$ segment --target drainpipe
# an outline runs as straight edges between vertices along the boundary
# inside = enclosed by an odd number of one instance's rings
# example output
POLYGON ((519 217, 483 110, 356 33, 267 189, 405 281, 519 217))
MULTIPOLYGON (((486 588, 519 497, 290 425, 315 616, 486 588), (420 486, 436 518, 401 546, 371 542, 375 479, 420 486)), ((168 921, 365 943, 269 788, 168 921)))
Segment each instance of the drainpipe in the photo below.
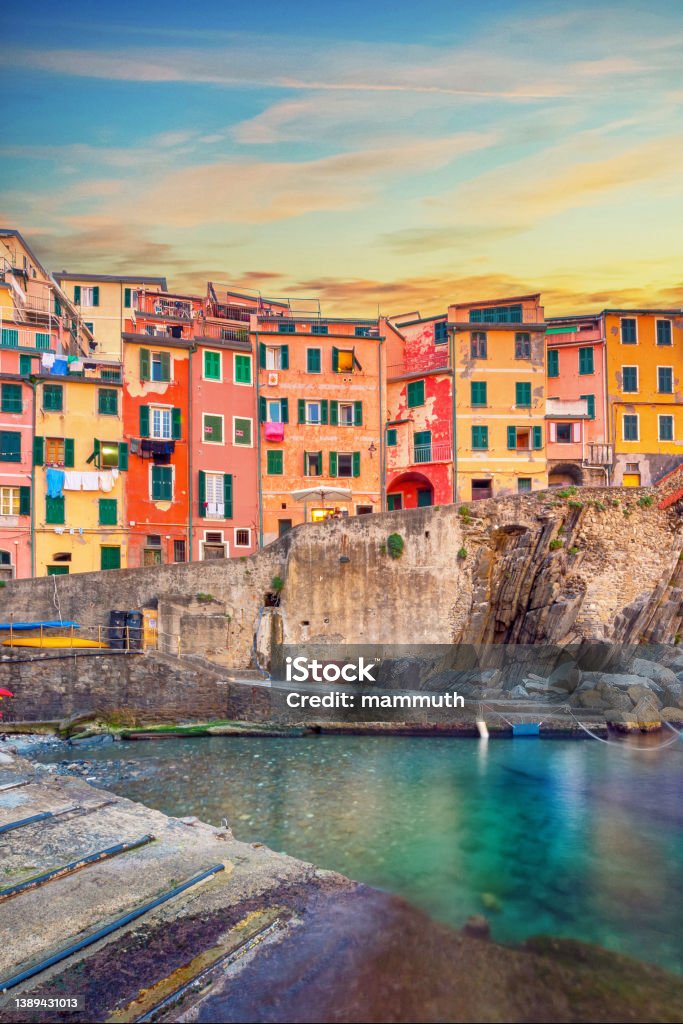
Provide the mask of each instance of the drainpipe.
MULTIPOLYGON (((603 419, 605 436, 609 437, 611 434, 611 430, 608 424, 608 406, 607 391, 608 383, 607 379, 606 340, 606 332, 604 329, 604 320, 603 322, 602 355, 603 387, 603 419)), ((611 470, 609 465, 603 467, 605 472, 606 486, 610 486, 612 482, 610 478, 611 474, 611 470)), ((615 448, 613 446, 613 458, 615 448)))
POLYGON ((35 507, 36 503, 35 488, 35 463, 33 451, 33 447, 36 431, 36 382, 35 378, 31 378, 32 396, 33 403, 32 414, 32 443, 30 451, 31 465, 31 505, 30 528, 30 546, 31 568, 31 578, 35 578, 35 507))
POLYGON ((255 332, 255 345, 254 360, 256 391, 256 412, 255 419, 257 443, 257 475, 258 497, 259 541, 259 548, 263 548, 263 499, 261 469, 261 436, 260 429, 261 425, 259 415, 260 379, 260 355, 259 334, 258 329, 255 332))
POLYGON ((456 371, 455 348, 455 326, 449 332, 449 351, 452 374, 451 402, 453 461, 453 503, 457 503, 458 499, 458 475, 457 452, 456 402, 456 371))
POLYGON ((379 396, 379 408, 380 464, 380 512, 386 511, 386 472, 385 449, 385 428, 383 422, 383 402, 382 397, 385 378, 382 369, 382 346, 385 338, 381 336, 379 340, 378 353, 378 374, 379 396))
POLYGON ((192 461, 193 445, 193 431, 192 398, 193 391, 192 380, 193 357, 197 349, 196 345, 190 348, 189 359, 189 370, 188 374, 189 382, 188 419, 187 441, 188 445, 188 496, 189 510, 188 515, 189 561, 193 561, 193 465, 192 461))

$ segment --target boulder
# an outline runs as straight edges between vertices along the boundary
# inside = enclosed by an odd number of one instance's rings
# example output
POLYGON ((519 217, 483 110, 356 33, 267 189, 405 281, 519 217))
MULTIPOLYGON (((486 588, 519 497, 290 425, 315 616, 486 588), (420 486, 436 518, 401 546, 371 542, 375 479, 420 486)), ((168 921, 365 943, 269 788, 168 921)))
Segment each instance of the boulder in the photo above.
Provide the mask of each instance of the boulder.
POLYGON ((558 666, 551 674, 549 678, 549 684, 568 693, 573 693, 582 681, 582 671, 572 662, 566 662, 558 666))
POLYGON ((524 686, 518 684, 509 691, 509 697, 516 699, 529 699, 529 694, 527 690, 526 690, 524 686))
POLYGON ((605 720, 609 726, 619 732, 628 733, 637 732, 641 732, 641 727, 632 712, 618 711, 608 711, 605 715, 605 720))
POLYGON ((650 700, 655 704, 657 708, 661 708, 662 704, 657 695, 653 690, 644 685, 629 686, 626 692, 634 707, 638 705, 641 700, 645 699, 650 700))
POLYGON ((653 689, 658 689, 657 685, 646 677, 641 675, 621 673, 617 674, 606 673, 602 675, 601 682, 609 686, 616 686, 626 690, 631 686, 643 685, 648 686, 653 689))
POLYGON ((628 712, 632 710, 634 703, 628 695, 628 694, 615 687, 609 688, 609 687, 599 693, 608 709, 628 712))
POLYGON ((650 695, 641 699, 636 705, 633 710, 632 715, 639 723, 641 727, 652 728, 661 728, 661 719, 659 705, 650 695))
POLYGON ((573 696, 572 703, 576 706, 587 709, 601 710, 606 707, 606 702, 601 693, 592 690, 588 690, 573 696))
POLYGON ((669 722, 676 725, 683 725, 683 709, 674 707, 663 707, 660 713, 662 721, 669 722))
POLYGON ((673 683, 665 687, 662 699, 665 704, 672 706, 678 705, 683 695, 683 684, 679 682, 673 683))
POLYGON ((634 658, 629 667, 632 672, 638 675, 645 677, 662 686, 665 686, 678 681, 676 674, 669 668, 654 661, 649 661, 642 658, 634 658))

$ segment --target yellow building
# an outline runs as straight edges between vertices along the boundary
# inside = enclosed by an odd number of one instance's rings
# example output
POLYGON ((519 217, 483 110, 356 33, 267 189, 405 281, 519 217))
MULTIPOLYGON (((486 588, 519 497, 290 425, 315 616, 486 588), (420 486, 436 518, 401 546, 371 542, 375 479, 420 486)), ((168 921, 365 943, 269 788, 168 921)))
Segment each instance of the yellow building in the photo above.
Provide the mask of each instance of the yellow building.
POLYGON ((35 536, 35 574, 39 576, 83 572, 127 566, 127 538, 124 499, 129 447, 123 440, 121 365, 99 360, 70 364, 67 375, 43 375, 36 381, 33 453, 35 536))
POLYGON ((547 486, 545 411, 545 332, 544 311, 537 294, 483 302, 454 304, 449 307, 448 327, 452 337, 454 374, 455 440, 455 493, 461 502, 541 489, 547 486))
POLYGON ((103 275, 71 273, 63 271, 53 275, 68 297, 79 311, 84 323, 92 331, 94 343, 92 350, 94 356, 115 360, 122 360, 122 345, 121 336, 125 329, 125 321, 131 318, 135 305, 136 293, 144 288, 147 292, 167 289, 165 277, 103 275))

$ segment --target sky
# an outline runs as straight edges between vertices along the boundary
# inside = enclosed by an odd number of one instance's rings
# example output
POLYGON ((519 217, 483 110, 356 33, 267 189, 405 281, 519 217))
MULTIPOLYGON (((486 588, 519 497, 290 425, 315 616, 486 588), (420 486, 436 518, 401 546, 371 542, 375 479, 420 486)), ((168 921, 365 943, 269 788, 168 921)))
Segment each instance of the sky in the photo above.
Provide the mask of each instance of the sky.
POLYGON ((11 4, 3 14, 0 66, 4 104, 0 142, 0 224, 20 229, 50 271, 166 275, 172 289, 203 291, 206 279, 269 295, 318 297, 329 315, 436 314, 454 302, 541 291, 548 312, 557 315, 612 305, 683 305, 683 4, 678 0, 585 4, 491 0, 280 2, 90 2, 70 0, 60 5, 37 0, 29 5, 11 4))

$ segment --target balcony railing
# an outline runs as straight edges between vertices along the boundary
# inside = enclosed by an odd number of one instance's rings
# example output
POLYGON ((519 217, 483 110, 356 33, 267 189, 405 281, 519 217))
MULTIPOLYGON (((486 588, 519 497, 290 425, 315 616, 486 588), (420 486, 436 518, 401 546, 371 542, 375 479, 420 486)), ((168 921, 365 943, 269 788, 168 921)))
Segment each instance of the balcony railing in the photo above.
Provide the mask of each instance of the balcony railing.
POLYGON ((422 355, 421 358, 413 357, 408 357, 403 361, 399 363, 389 364, 387 368, 387 373, 389 377, 397 377, 409 374, 418 373, 426 373, 435 370, 447 368, 449 364, 448 351, 435 351, 431 353, 422 355))
POLYGON ((452 461, 452 447, 450 443, 434 443, 425 445, 414 445, 412 450, 413 454, 413 464, 420 464, 449 461, 452 461))
POLYGON ((587 446, 586 457, 586 464, 596 466, 611 466, 613 463, 613 447, 611 444, 590 442, 587 446))
POLYGON ((195 336, 199 338, 214 338, 220 340, 226 341, 249 342, 249 330, 235 327, 226 327, 219 324, 209 323, 202 321, 196 321, 195 326, 195 336))
POLYGON ((135 297, 134 308, 136 312, 149 315, 169 317, 178 320, 192 320, 192 302, 188 300, 163 296, 153 293, 137 293, 135 297))
POLYGON ((242 321, 249 323, 251 314, 259 311, 255 308, 245 307, 231 304, 215 302, 208 302, 208 309, 209 315, 222 319, 242 321))

